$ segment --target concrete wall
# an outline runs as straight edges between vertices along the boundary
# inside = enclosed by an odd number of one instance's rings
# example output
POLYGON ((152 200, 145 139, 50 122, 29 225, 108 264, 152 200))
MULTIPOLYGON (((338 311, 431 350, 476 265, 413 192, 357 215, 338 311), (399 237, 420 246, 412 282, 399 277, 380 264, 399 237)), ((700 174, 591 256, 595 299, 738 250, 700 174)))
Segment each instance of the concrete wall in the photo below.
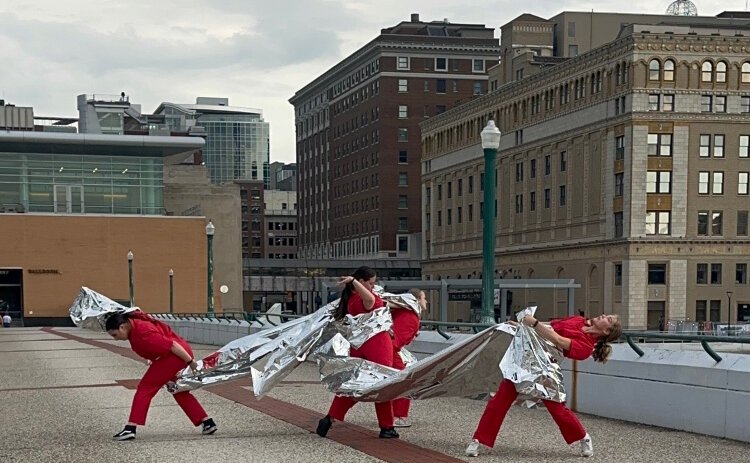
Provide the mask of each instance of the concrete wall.
MULTIPOLYGON (((591 360, 583 362, 564 361, 563 366, 569 406, 579 412, 610 418, 731 439, 750 442, 750 357, 740 354, 722 353, 723 361, 717 364, 703 351, 643 348, 645 355, 641 358, 625 344, 614 346, 612 358, 604 366, 591 360)), ((165 320, 181 335, 191 342, 208 344, 223 345, 239 337, 259 331, 245 322, 195 322, 165 320)), ((435 353, 470 335, 450 333, 451 339, 447 340, 434 331, 422 331, 408 349, 419 358, 435 353)))

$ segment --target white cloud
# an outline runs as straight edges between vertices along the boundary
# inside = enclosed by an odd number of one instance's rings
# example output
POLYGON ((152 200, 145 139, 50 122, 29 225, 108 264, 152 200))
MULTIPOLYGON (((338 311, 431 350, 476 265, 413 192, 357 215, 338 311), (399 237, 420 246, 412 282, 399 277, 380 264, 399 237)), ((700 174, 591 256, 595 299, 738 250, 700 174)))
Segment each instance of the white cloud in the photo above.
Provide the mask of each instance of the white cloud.
MULTIPOLYGON (((500 2, 440 0, 380 0, 376 2, 360 0, 212 0, 208 1, 180 0, 105 2, 44 0, 31 2, 24 0, 0 6, 0 37, 4 72, 0 87, 0 97, 16 104, 33 106, 39 115, 70 116, 75 114, 75 96, 81 93, 129 93, 132 101, 142 104, 144 111, 151 111, 162 101, 193 102, 196 96, 227 96, 233 105, 261 108, 271 125, 271 159, 292 163, 295 157, 293 110, 288 100, 294 93, 340 60, 374 38, 381 29, 409 19, 409 13, 420 13, 422 20, 440 20, 447 18, 452 22, 481 23, 497 28, 525 11, 546 18, 565 10, 588 11, 613 11, 661 14, 669 4, 639 0, 623 5, 613 1, 553 2, 544 0, 529 7, 506 0, 500 2)), ((713 15, 724 10, 744 10, 744 1, 722 2, 711 0, 698 3, 699 14, 713 15)))

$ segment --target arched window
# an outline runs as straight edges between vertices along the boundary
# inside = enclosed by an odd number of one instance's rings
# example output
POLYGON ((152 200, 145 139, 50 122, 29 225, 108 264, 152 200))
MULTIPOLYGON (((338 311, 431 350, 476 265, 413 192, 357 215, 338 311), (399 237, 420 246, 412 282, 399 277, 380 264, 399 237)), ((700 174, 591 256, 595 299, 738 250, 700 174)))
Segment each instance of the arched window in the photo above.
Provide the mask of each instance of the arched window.
POLYGON ((741 82, 744 83, 750 83, 750 62, 747 62, 742 64, 741 71, 741 82))
POLYGON ((675 64, 673 60, 669 59, 664 62, 663 73, 663 81, 674 81, 674 76, 675 64))
POLYGON ((716 82, 726 82, 727 66, 726 62, 720 61, 716 66, 716 82))
POLYGON ((660 78, 660 73, 661 63, 656 59, 652 59, 649 64, 649 80, 654 81, 658 81, 660 78))
POLYGON ((704 82, 712 82, 713 78, 713 63, 709 61, 707 61, 702 64, 701 81, 704 82))

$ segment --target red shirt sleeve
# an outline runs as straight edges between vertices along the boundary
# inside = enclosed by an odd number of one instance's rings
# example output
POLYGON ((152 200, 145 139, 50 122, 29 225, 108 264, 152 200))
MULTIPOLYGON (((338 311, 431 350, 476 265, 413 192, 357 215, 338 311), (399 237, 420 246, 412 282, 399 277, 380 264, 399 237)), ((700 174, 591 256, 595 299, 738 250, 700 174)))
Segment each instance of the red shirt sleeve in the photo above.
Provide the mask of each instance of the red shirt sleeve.
POLYGON ((569 350, 562 353, 569 358, 575 360, 587 360, 592 354, 594 349, 594 345, 585 333, 581 333, 584 335, 585 339, 580 339, 576 337, 569 337, 571 342, 569 350))
POLYGON ((359 315, 365 313, 370 312, 376 309, 384 306, 383 300, 377 295, 373 293, 375 301, 371 309, 367 310, 365 309, 363 301, 360 295, 355 291, 351 296, 348 303, 348 312, 352 315, 359 315))
MULTIPOLYGON (((132 334, 136 337, 130 340, 135 352, 146 358, 153 356, 159 357, 170 354, 173 342, 173 340, 159 331, 152 323, 136 321, 136 330, 132 334)), ((130 323, 135 323, 132 319, 130 323)))

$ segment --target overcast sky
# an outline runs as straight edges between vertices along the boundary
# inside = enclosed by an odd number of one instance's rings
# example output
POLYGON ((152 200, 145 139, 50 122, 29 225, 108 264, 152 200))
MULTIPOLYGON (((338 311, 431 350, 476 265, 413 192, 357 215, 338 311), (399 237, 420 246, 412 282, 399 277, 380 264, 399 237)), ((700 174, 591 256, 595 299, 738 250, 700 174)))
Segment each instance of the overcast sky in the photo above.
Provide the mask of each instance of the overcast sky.
MULTIPOLYGON (((0 6, 0 98, 20 106, 33 106, 37 116, 77 116, 75 96, 82 93, 129 94, 131 102, 141 104, 144 112, 153 112, 160 102, 193 103, 196 96, 228 97, 231 105, 261 108, 271 128, 271 161, 295 162, 293 107, 287 102, 294 92, 376 36, 380 29, 408 19, 411 13, 419 13, 423 21, 448 19, 452 22, 481 23, 497 29, 523 12, 548 18, 564 10, 663 14, 670 1, 637 0, 627 1, 536 1, 530 9, 518 1, 432 0, 175 0, 111 2, 75 0, 5 1, 0 6)), ((725 10, 745 10, 745 0, 695 0, 700 15, 713 15, 725 10)))

